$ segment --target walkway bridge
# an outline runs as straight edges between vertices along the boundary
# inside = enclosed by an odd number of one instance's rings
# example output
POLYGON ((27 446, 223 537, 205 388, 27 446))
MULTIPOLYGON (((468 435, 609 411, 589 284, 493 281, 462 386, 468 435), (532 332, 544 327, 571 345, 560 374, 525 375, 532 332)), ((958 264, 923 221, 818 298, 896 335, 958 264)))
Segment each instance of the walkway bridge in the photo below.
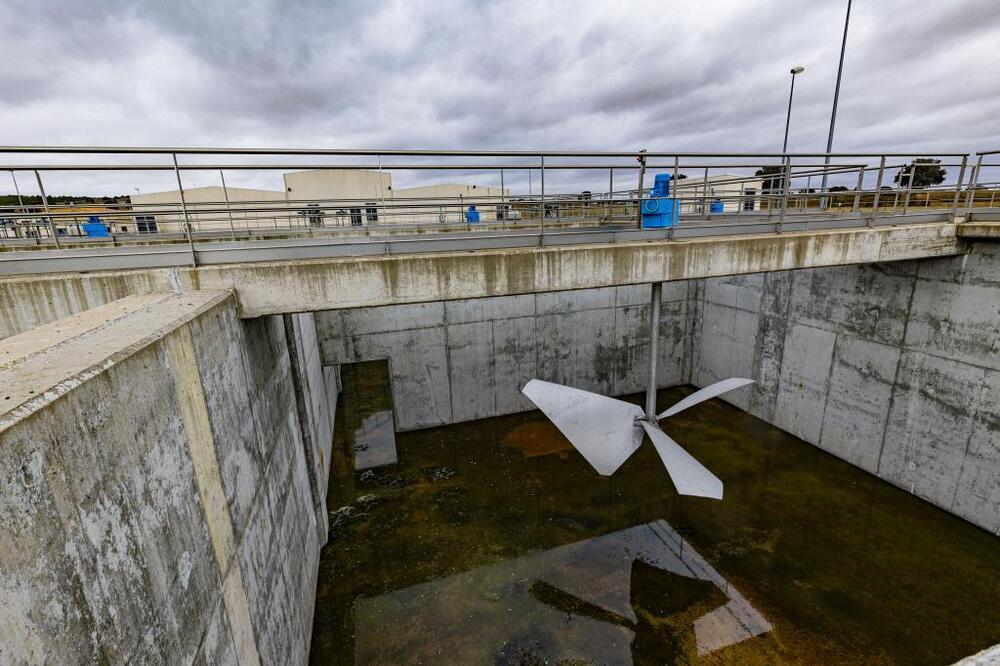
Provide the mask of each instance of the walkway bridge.
POLYGON ((235 289, 242 316, 528 293, 951 255, 962 252, 964 238, 994 235, 1000 212, 995 192, 996 151, 969 154, 780 154, 536 151, 315 150, 85 147, 5 147, 4 152, 18 200, 0 208, 0 287, 4 335, 130 294, 179 289, 235 289), (676 227, 643 228, 641 211, 655 173, 670 173, 680 215, 676 227), (106 192, 120 191, 130 182, 173 189, 95 202, 56 201, 45 192, 79 183, 106 192), (284 173, 283 191, 232 187, 226 182, 267 183, 284 173), (943 182, 921 187, 924 169, 944 170, 943 182), (394 189, 393 175, 422 187, 394 189), (480 214, 478 222, 468 215, 471 206, 480 214))

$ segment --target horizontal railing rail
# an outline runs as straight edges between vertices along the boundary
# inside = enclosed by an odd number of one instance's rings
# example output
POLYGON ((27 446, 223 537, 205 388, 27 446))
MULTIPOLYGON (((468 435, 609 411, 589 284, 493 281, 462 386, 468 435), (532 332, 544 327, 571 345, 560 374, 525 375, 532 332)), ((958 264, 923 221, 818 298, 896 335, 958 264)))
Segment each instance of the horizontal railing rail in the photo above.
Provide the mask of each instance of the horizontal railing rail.
POLYGON ((975 152, 910 152, 778 153, 653 151, 338 149, 74 146, 0 146, 0 170, 10 174, 10 186, 0 204, 0 249, 6 255, 17 251, 67 248, 104 243, 137 244, 136 253, 150 252, 150 241, 186 242, 190 263, 198 264, 198 241, 264 242, 265 237, 336 238, 338 243, 385 243, 402 234, 423 234, 439 241, 456 232, 553 233, 557 231, 643 230, 656 200, 670 198, 677 213, 673 224, 653 230, 667 239, 703 233, 783 233, 791 223, 819 228, 878 224, 884 219, 942 213, 954 222, 961 208, 993 208, 1000 183, 999 150, 975 152), (651 190, 656 174, 670 175, 669 197, 651 190))

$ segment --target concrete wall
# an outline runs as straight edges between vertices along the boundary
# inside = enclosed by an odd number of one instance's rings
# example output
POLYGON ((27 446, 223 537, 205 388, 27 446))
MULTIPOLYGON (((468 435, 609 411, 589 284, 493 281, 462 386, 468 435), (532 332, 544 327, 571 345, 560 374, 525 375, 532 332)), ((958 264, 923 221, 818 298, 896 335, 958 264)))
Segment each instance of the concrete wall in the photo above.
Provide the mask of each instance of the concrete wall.
POLYGON ((333 366, 324 367, 321 359, 314 316, 312 312, 285 316, 286 337, 289 353, 293 384, 296 394, 297 409, 313 496, 313 506, 318 518, 321 541, 325 541, 328 526, 325 505, 332 455, 334 418, 337 402, 339 383, 338 369, 333 366))
MULTIPOLYGON (((646 352, 648 344, 649 289, 648 285, 323 312, 315 316, 325 365, 389 358, 397 429, 408 430, 528 410, 534 408, 519 390, 531 378, 540 378, 615 396, 643 390, 646 383, 646 352)), ((688 285, 684 281, 665 284, 662 295, 659 382, 664 386, 684 383, 688 316, 688 285)))
MULTIPOLYGON (((1000 529, 1000 350, 1000 244, 976 242, 967 256, 891 263, 833 267, 667 283, 665 287, 659 386, 691 382, 700 387, 733 375, 757 379, 754 389, 727 396, 737 406, 882 478, 997 534, 1000 529)), ((644 386, 648 286, 599 289, 323 312, 316 315, 324 364, 389 358, 398 428, 407 430, 532 409, 518 391, 529 378, 537 377, 611 395, 640 391, 644 386)))
POLYGON ((93 306, 103 294, 114 292, 116 297, 159 290, 235 289, 241 317, 409 303, 455 300, 604 287, 833 265, 895 261, 960 254, 965 247, 954 224, 922 224, 901 226, 691 239, 681 241, 597 242, 592 244, 417 253, 422 248, 416 240, 406 254, 219 265, 0 278, 0 336, 10 335, 78 311, 84 298, 93 306))
POLYGON ((737 395, 732 402, 759 417, 988 530, 1000 533, 1000 352, 1000 244, 974 243, 967 257, 860 266, 849 266, 703 280, 695 287, 692 383, 701 386, 727 376, 746 376, 759 380, 746 399, 737 395))
POLYGON ((329 454, 309 448, 309 440, 327 435, 332 415, 318 413, 332 396, 324 389, 309 321, 272 317, 239 321, 231 296, 194 294, 130 297, 127 307, 111 304, 0 342, 0 380, 19 406, 4 405, 0 425, 0 663, 122 663, 303 663, 308 652, 319 550, 325 537, 325 506, 316 507, 311 468, 324 479, 329 469, 316 470, 309 462, 329 454), (289 354, 289 328, 300 351, 289 354), (307 378, 307 386, 296 389, 297 372, 307 378))
POLYGON ((107 273, 100 276, 88 276, 78 275, 71 279, 50 276, 17 278, 0 281, 0 340, 28 331, 43 325, 129 296, 169 290, 169 273, 161 271, 134 271, 126 273, 107 273))
POLYGON ((204 289, 237 289, 241 312, 244 316, 476 298, 617 286, 828 265, 882 262, 959 254, 964 248, 953 224, 927 224, 904 226, 689 239, 682 241, 661 240, 461 251, 417 253, 349 258, 216 265, 192 269, 176 269, 181 285, 204 289))

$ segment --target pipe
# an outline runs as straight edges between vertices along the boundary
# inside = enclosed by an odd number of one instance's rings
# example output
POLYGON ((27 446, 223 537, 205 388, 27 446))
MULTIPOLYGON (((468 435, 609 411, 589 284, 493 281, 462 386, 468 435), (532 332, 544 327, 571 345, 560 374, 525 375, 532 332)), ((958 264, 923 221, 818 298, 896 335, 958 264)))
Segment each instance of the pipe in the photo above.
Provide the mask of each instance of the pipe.
POLYGON ((655 421, 656 416, 657 382, 657 372, 659 325, 661 302, 662 283, 656 282, 651 284, 650 322, 649 327, 649 370, 646 397, 646 418, 655 421))

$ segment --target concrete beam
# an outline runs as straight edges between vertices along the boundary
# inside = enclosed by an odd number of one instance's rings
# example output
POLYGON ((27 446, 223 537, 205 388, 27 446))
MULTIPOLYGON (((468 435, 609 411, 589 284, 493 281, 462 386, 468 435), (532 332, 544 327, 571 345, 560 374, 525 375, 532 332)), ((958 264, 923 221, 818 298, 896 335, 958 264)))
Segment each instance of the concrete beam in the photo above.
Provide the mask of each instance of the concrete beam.
POLYGON ((1000 239, 1000 219, 993 221, 974 221, 958 225, 958 234, 960 238, 979 239, 1000 239))
POLYGON ((951 223, 774 235, 737 236, 679 241, 660 240, 636 243, 579 245, 561 247, 500 249, 480 251, 230 265, 178 270, 179 283, 190 289, 236 289, 241 315, 247 318, 270 314, 558 291, 849 264, 894 261, 961 254, 963 247, 951 223))
POLYGON ((23 277, 0 280, 0 338, 126 295, 171 290, 235 290, 242 317, 359 307, 524 294, 863 263, 884 262, 955 255, 964 252, 954 224, 936 223, 903 226, 634 242, 376 256, 217 265, 197 268, 179 268, 23 277))

